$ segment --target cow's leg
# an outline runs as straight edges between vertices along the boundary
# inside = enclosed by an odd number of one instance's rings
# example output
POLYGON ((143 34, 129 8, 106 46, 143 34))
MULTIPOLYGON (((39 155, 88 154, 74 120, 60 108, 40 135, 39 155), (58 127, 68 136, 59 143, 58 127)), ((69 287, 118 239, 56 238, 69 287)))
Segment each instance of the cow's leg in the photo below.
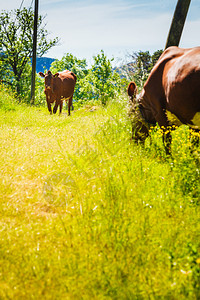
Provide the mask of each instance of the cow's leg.
POLYGON ((145 139, 149 136, 148 128, 141 122, 137 122, 134 127, 132 125, 132 139, 134 136, 134 139, 138 144, 139 140, 143 144, 145 143, 145 139))
POLYGON ((172 139, 171 132, 171 128, 169 127, 163 129, 162 127, 163 131, 163 141, 165 149, 167 155, 171 155, 171 143, 172 139))
POLYGON ((53 109, 53 113, 56 114, 58 107, 59 103, 56 101, 55 105, 53 109))
POLYGON ((70 99, 68 101, 68 115, 70 115, 70 108, 72 105, 72 97, 70 97, 70 99))
POLYGON ((60 104, 60 110, 59 112, 61 115, 63 106, 63 101, 61 101, 60 104))
POLYGON ((49 109, 50 114, 52 114, 51 102, 50 104, 47 100, 48 111, 49 109))
POLYGON ((161 105, 160 104, 158 108, 157 106, 157 115, 156 113, 155 118, 159 125, 163 131, 163 141, 165 149, 167 155, 170 155, 171 153, 171 143, 172 139, 171 134, 171 129, 169 125, 169 121, 168 120, 165 112, 161 105))
POLYGON ((200 134, 200 130, 198 129, 190 129, 190 136, 191 142, 193 146, 198 147, 199 145, 200 134))
POLYGON ((165 151, 167 155, 171 155, 171 143, 172 139, 171 132, 171 127, 168 125, 163 125, 163 123, 160 123, 158 119, 158 123, 162 130, 162 138, 165 149, 165 151))

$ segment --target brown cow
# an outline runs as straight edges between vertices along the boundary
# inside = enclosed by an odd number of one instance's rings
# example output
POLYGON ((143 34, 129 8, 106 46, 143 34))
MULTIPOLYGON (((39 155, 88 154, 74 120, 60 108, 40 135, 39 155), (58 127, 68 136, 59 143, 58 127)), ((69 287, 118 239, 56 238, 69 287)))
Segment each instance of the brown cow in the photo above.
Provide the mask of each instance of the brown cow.
POLYGON ((62 112, 63 102, 64 100, 68 101, 68 115, 70 115, 70 108, 72 105, 72 101, 76 80, 77 79, 75 74, 67 70, 65 70, 65 71, 54 74, 54 75, 49 71, 45 74, 41 72, 38 72, 40 76, 45 78, 45 89, 44 91, 46 95, 46 99, 49 112, 52 114, 52 111, 51 104, 55 102, 55 105, 53 109, 53 111, 54 115, 57 111, 58 106, 60 106, 60 113, 62 112))
POLYGON ((131 106, 130 114, 132 118, 133 128, 136 140, 143 140, 147 137, 150 124, 154 124, 158 123, 166 132, 163 136, 166 152, 168 155, 170 151, 171 135, 166 129, 173 124, 178 126, 182 124, 187 124, 196 131, 200 131, 200 47, 185 49, 173 46, 166 49, 160 57, 151 72, 140 94, 136 97, 137 88, 134 82, 130 82, 128 89, 128 94, 130 98, 131 106))

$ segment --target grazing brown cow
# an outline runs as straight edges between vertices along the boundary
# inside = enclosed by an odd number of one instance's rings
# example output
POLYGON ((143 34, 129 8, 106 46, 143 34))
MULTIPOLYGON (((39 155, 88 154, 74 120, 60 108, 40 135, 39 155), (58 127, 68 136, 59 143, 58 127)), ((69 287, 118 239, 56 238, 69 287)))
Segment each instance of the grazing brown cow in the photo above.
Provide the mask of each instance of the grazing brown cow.
POLYGON ((64 100, 68 101, 68 115, 70 115, 70 108, 72 105, 72 100, 75 86, 76 82, 76 75, 73 73, 67 70, 65 70, 65 71, 54 74, 54 75, 49 71, 45 74, 41 72, 38 72, 40 76, 45 78, 45 89, 44 91, 46 95, 46 99, 49 112, 52 114, 52 111, 51 104, 55 102, 55 105, 53 109, 53 111, 54 115, 57 111, 58 106, 60 106, 60 113, 62 112, 63 102, 64 100))
POLYGON ((186 124, 196 131, 200 131, 200 47, 185 49, 173 46, 166 49, 160 57, 151 72, 140 94, 136 96, 137 89, 134 82, 130 82, 128 89, 128 96, 129 94, 131 104, 130 115, 132 119, 133 127, 133 132, 135 132, 135 140, 143 140, 147 137, 150 124, 154 124, 158 123, 160 127, 164 128, 163 140, 165 145, 166 153, 169 155, 170 151, 171 135, 167 128, 173 124, 178 126, 182 124, 186 124))

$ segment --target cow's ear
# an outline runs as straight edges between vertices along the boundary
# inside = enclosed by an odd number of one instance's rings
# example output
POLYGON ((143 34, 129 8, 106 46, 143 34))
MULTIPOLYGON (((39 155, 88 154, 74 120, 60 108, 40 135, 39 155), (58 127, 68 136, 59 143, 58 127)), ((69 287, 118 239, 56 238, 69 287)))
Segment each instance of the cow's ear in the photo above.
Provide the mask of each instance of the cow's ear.
POLYGON ((39 71, 39 75, 42 77, 45 77, 44 73, 40 72, 39 71))
POLYGON ((54 77, 58 77, 59 75, 59 73, 57 73, 52 76, 54 77))
POLYGON ((135 81, 134 83, 133 81, 129 83, 127 91, 129 96, 132 97, 137 93, 137 87, 135 83, 135 81))

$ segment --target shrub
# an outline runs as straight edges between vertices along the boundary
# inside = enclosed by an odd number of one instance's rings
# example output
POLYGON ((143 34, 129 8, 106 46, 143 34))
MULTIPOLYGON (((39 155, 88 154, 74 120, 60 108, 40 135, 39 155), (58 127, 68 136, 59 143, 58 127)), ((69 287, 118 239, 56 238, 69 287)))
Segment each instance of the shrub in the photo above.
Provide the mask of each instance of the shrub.
POLYGON ((6 87, 2 84, 0 84, 0 109, 5 111, 9 111, 17 109, 16 108, 17 101, 16 99, 16 95, 7 87, 6 87))

